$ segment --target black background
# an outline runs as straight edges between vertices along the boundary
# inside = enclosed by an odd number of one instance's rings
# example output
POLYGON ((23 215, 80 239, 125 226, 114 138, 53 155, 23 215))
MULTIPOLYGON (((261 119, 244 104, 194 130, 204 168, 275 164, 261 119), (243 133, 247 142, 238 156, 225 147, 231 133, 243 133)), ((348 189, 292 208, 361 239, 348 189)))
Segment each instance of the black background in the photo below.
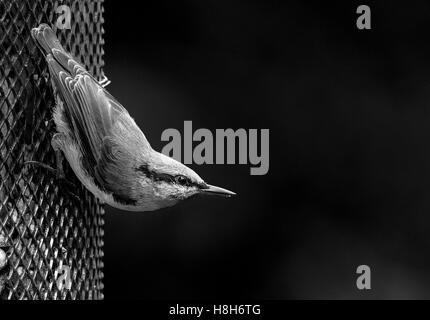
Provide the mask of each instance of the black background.
POLYGON ((230 199, 198 197, 160 211, 135 214, 107 208, 105 242, 105 297, 160 299, 211 298, 430 298, 430 152, 429 148, 430 94, 430 4, 424 1, 397 3, 393 1, 290 1, 156 1, 106 1, 105 6, 105 72, 112 82, 108 89, 130 112, 156 150, 162 150, 161 133, 167 128, 183 129, 183 120, 193 120, 193 128, 259 128, 270 128, 270 170, 266 176, 250 176, 248 165, 191 165, 207 182, 236 191, 238 196, 230 199), (372 290, 359 292, 356 287, 356 267, 363 264, 370 265, 372 272, 372 290), (356 26, 356 10, 359 4, 368 4, 372 11, 372 29, 360 31, 356 26))

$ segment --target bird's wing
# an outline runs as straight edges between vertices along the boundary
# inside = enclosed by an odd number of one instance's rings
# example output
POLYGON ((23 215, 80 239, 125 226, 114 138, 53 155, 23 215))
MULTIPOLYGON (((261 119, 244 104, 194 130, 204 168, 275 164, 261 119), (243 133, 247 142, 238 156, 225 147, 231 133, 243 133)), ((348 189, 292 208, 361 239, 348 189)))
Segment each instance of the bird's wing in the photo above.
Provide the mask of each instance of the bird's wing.
POLYGON ((130 175, 136 174, 132 168, 136 165, 132 160, 142 156, 142 153, 148 152, 151 148, 144 135, 129 115, 126 109, 121 106, 74 57, 63 48, 52 29, 45 23, 30 31, 41 51, 45 54, 55 91, 61 100, 62 104, 62 119, 69 129, 69 133, 79 147, 82 153, 82 166, 100 189, 111 193, 121 202, 130 202, 131 190, 130 181, 136 181, 130 175))
POLYGON ((130 177, 120 170, 124 168, 130 168, 133 152, 144 152, 151 148, 144 135, 124 107, 109 94, 81 65, 61 51, 53 49, 53 55, 46 56, 55 88, 63 103, 63 119, 69 127, 75 141, 79 146, 82 152, 82 160, 84 168, 102 190, 114 193, 118 199, 127 202, 130 194, 128 189, 130 177))

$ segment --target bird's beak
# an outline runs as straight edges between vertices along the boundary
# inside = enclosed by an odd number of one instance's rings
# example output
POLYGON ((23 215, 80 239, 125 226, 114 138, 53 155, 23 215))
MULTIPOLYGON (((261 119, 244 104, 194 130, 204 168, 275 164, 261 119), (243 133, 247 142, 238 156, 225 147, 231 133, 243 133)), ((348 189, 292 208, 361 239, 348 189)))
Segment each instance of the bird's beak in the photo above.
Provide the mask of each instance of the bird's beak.
POLYGON ((203 194, 218 195, 229 197, 237 194, 233 192, 223 188, 207 184, 202 188, 201 187, 201 191, 203 194))

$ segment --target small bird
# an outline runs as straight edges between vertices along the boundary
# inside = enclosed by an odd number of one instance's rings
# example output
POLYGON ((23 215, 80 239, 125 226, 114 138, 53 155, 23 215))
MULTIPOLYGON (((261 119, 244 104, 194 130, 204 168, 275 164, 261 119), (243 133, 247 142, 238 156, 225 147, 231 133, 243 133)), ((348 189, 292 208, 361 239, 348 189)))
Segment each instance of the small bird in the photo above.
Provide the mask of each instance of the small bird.
POLYGON ((51 144, 56 154, 56 170, 36 161, 30 161, 31 164, 39 164, 56 172, 57 176, 64 178, 62 163, 63 154, 79 180, 92 194, 102 202, 119 209, 130 211, 150 211, 173 205, 196 194, 215 194, 227 196, 235 195, 235 193, 225 189, 207 184, 191 169, 170 157, 153 150, 143 133, 125 108, 105 89, 106 81, 100 83, 69 53, 64 50, 52 29, 46 24, 42 24, 38 27, 32 29, 31 33, 38 46, 45 55, 55 96, 56 105, 53 111, 53 118, 57 131, 53 136, 51 144))

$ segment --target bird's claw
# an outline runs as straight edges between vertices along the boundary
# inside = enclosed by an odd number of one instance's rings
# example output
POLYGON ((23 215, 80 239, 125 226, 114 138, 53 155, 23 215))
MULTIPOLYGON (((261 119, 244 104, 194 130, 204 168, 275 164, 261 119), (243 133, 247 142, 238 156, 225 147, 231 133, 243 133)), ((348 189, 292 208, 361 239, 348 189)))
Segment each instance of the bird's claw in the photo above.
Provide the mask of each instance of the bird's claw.
POLYGON ((102 80, 99 81, 100 86, 102 86, 104 88, 108 86, 111 82, 104 74, 102 80))
POLYGON ((57 170, 48 165, 41 162, 35 161, 25 161, 23 164, 24 166, 29 165, 35 165, 43 168, 51 172, 52 173, 57 173, 57 170))
POLYGON ((80 201, 80 198, 74 193, 70 190, 75 190, 77 189, 76 185, 65 178, 65 175, 63 171, 59 169, 55 169, 48 165, 41 162, 35 161, 26 161, 22 164, 25 165, 33 165, 38 166, 54 174, 55 174, 56 178, 61 184, 65 185, 68 192, 75 200, 80 201))
POLYGON ((69 190, 68 189, 68 193, 75 201, 80 202, 80 200, 79 196, 78 196, 74 193, 69 190))

